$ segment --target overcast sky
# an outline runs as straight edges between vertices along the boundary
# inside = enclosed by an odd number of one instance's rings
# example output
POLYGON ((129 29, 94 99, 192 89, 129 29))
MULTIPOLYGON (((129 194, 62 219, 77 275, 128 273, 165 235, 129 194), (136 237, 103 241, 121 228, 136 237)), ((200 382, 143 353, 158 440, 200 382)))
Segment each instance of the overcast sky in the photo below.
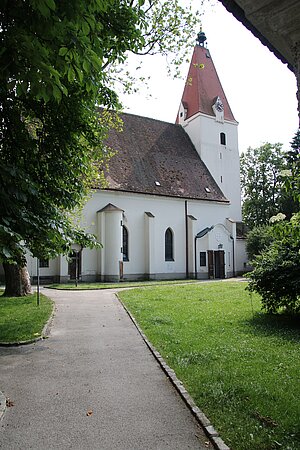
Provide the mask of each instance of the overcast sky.
MULTIPOLYGON (((298 126, 296 92, 296 79, 292 72, 281 62, 264 46, 218 2, 214 6, 208 5, 201 19, 203 29, 207 38, 207 45, 209 49, 227 98, 236 119, 239 123, 239 144, 240 152, 245 151, 249 146, 256 147, 265 142, 282 142, 286 150, 298 126)), ((145 70, 151 77, 150 85, 151 99, 147 98, 147 93, 146 89, 135 95, 122 97, 125 111, 174 123, 176 117, 184 86, 185 80, 174 80, 166 76, 163 59, 150 57, 145 65, 145 70)), ((182 68, 183 74, 187 76, 188 66, 182 68)), ((191 47, 191 56, 193 51, 191 47)))

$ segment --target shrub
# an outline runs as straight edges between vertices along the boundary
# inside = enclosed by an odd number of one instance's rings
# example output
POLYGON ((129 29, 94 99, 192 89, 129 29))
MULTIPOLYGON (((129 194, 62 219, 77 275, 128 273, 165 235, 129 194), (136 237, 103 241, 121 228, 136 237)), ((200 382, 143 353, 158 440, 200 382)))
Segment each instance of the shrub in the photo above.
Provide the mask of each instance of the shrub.
POLYGON ((273 227, 266 225, 261 225, 263 226, 258 226, 249 231, 247 235, 246 248, 247 253, 250 260, 252 261, 257 255, 261 254, 263 250, 267 249, 274 240, 273 227))
POLYGON ((259 255, 253 261, 254 270, 246 276, 249 278, 249 290, 254 291, 260 294, 262 298, 262 307, 268 312, 274 313, 284 310, 295 313, 300 313, 300 213, 294 215, 290 221, 276 224, 273 228, 275 238, 268 249, 266 249, 259 255))

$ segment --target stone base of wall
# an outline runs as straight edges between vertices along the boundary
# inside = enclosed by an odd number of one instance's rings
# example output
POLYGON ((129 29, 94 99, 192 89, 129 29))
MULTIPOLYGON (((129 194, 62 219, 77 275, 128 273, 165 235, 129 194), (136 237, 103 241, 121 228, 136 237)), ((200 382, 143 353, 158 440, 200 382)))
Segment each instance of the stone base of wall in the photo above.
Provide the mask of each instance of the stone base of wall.
MULTIPOLYGON (((55 284, 60 283, 60 277, 56 275, 54 276, 41 276, 39 279, 39 281, 40 285, 44 285, 55 284)), ((32 285, 36 285, 37 283, 37 276, 31 276, 31 283, 32 285)))
POLYGON ((148 279, 151 280, 158 280, 156 281, 163 280, 182 280, 186 279, 186 274, 185 272, 183 273, 160 273, 152 274, 148 275, 148 279))

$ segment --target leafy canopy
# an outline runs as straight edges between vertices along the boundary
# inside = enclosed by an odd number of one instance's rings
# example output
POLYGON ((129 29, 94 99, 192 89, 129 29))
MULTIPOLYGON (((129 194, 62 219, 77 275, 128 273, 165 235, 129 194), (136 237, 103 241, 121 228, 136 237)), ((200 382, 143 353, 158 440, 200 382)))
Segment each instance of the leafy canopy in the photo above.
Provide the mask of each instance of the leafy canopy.
POLYGON ((289 169, 283 177, 284 185, 288 195, 293 199, 296 212, 292 216, 290 220, 284 220, 285 216, 281 213, 271 218, 272 227, 264 227, 260 229, 253 230, 248 245, 252 251, 260 245, 260 254, 256 255, 253 262, 254 270, 248 274, 250 291, 254 291, 260 294, 262 298, 262 305, 265 310, 272 313, 283 311, 296 313, 300 313, 300 214, 299 210, 300 202, 300 157, 300 130, 298 130, 291 144, 292 149, 284 155, 289 169))
POLYGON ((296 133, 291 143, 291 149, 285 154, 285 158, 287 163, 288 170, 284 179, 285 187, 287 191, 292 193, 295 202, 297 202, 299 208, 300 200, 300 128, 296 133))
POLYGON ((168 1, 120 0, 59 0, 14 0, 2 0, 0 7, 0 251, 0 261, 24 264, 25 247, 29 249, 34 256, 45 257, 68 251, 71 242, 76 241, 86 246, 96 245, 96 238, 75 226, 72 213, 84 200, 101 175, 101 167, 110 153, 103 143, 108 130, 112 126, 120 126, 114 115, 107 113, 99 117, 99 106, 116 109, 120 107, 114 83, 120 76, 126 87, 133 86, 133 79, 124 77, 120 70, 130 51, 137 54, 178 52, 172 60, 179 64, 194 36, 197 19, 188 7, 182 8, 177 0, 168 1))
POLYGON ((249 147, 246 152, 241 154, 241 181, 243 204, 242 208, 243 216, 243 221, 248 225, 250 229, 254 227, 268 224, 270 218, 279 212, 283 209, 282 184, 281 173, 286 167, 281 144, 273 144, 267 143, 257 148, 253 148, 249 147))

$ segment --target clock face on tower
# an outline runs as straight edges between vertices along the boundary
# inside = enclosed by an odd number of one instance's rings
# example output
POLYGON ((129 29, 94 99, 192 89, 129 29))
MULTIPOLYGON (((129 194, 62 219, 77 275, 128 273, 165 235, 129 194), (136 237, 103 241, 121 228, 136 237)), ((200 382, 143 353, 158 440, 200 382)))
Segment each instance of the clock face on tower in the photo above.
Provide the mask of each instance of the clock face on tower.
POLYGON ((218 96, 215 100, 214 104, 213 104, 212 108, 216 117, 216 121, 219 122, 223 123, 224 121, 224 106, 220 97, 218 96))
POLYGON ((220 97, 218 97, 215 104, 215 107, 217 111, 221 112, 225 109, 224 108, 221 98, 220 100, 220 97))

